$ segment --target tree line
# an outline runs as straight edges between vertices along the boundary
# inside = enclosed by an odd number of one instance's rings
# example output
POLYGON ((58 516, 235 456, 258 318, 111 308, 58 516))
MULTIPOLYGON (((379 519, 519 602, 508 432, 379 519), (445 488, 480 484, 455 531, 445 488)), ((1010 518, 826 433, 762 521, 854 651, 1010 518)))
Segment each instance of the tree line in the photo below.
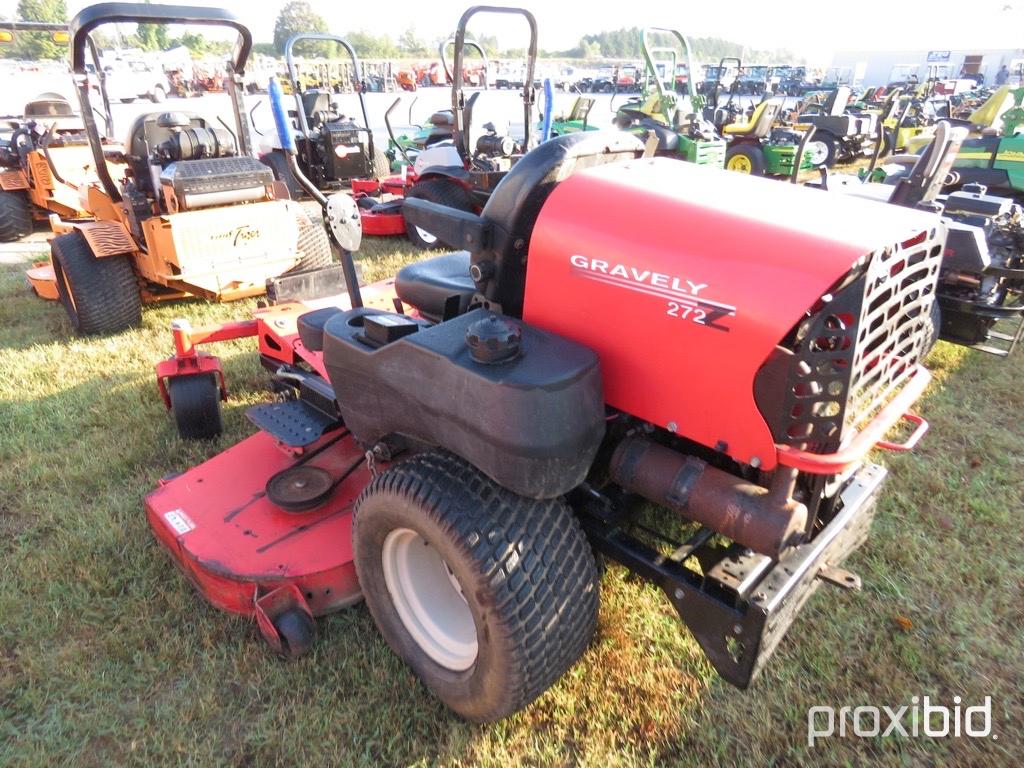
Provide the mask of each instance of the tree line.
MULTIPOLYGON (((186 32, 177 37, 171 38, 166 24, 156 25, 139 25, 134 32, 126 34, 101 30, 94 34, 100 48, 137 48, 147 51, 159 51, 181 46, 187 47, 194 56, 227 54, 232 46, 228 41, 210 40, 198 34, 186 32)), ((435 57, 444 39, 422 40, 410 26, 395 39, 388 35, 377 35, 360 30, 346 32, 345 36, 362 58, 374 59, 435 57)), ((619 59, 636 59, 640 57, 640 27, 623 28, 582 36, 575 47, 565 50, 541 50, 540 55, 551 58, 582 59, 608 58, 619 59)), ((254 44, 253 52, 274 56, 283 55, 286 41, 294 34, 301 32, 328 32, 328 26, 323 17, 315 13, 307 0, 290 0, 282 6, 275 23, 273 42, 254 44)), ((690 40, 695 58, 706 61, 715 61, 726 56, 741 56, 748 61, 792 61, 795 57, 788 51, 753 50, 731 41, 713 37, 697 37, 690 40)), ((13 44, 0 48, 0 56, 21 59, 60 59, 67 55, 66 46, 53 42, 48 34, 19 32, 13 44)), ((16 19, 25 21, 68 22, 65 0, 18 0, 16 19)), ((475 39, 492 59, 522 58, 525 48, 501 48, 496 37, 482 36, 475 39)), ((296 46, 296 55, 334 57, 341 53, 333 42, 309 41, 296 46)))

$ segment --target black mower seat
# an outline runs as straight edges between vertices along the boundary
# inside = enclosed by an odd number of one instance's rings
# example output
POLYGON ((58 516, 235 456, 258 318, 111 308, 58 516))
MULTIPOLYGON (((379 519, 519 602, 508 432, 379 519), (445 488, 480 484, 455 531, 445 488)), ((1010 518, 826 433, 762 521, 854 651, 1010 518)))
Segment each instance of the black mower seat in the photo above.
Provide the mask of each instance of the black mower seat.
POLYGON ((439 127, 445 127, 450 128, 454 126, 454 112, 450 109, 444 109, 436 112, 431 115, 429 121, 431 125, 439 127))
POLYGON ((650 133, 651 131, 657 138, 657 152, 674 152, 678 150, 679 138, 678 133, 665 125, 649 117, 646 117, 640 121, 639 125, 644 128, 650 133))
POLYGON ((321 112, 329 112, 331 107, 331 94, 326 91, 318 89, 311 89, 302 93, 301 99, 305 115, 309 120, 321 112))
MULTIPOLYGON (((407 222, 430 228, 435 234, 450 233, 442 239, 448 242, 468 242, 478 237, 470 258, 465 252, 448 257, 438 257, 413 265, 407 269, 427 268, 428 273, 446 274, 447 297, 455 285, 462 286, 469 268, 456 267, 454 260, 447 266, 434 268, 433 264, 450 258, 471 259, 472 264, 483 264, 489 276, 476 286, 470 279, 465 284, 470 298, 475 290, 500 306, 503 313, 512 316, 521 316, 525 287, 525 259, 534 225, 546 200, 557 184, 577 171, 605 164, 635 159, 643 155, 644 147, 638 138, 625 131, 592 131, 565 135, 544 142, 523 156, 503 178, 489 198, 480 216, 416 198, 406 198, 403 209, 407 222), (485 230, 489 233, 484 247, 480 238, 485 230)), ((418 303, 423 297, 408 302, 426 312, 418 303)))
POLYGON ((405 266, 396 274, 395 291, 402 301, 417 308, 424 317, 433 321, 443 321, 466 311, 475 292, 475 285, 469 274, 470 256, 469 251, 460 251, 451 254, 435 257, 405 266))

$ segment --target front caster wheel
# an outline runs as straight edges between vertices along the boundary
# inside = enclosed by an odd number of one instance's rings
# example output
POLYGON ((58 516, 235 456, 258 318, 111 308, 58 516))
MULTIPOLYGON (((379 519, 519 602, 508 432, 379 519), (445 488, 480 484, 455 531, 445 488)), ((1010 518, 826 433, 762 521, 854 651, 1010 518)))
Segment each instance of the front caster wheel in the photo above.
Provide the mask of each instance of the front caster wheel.
POLYGON ((312 647, 315 637, 315 624, 313 620, 305 611, 293 608, 284 611, 273 619, 273 624, 281 639, 281 654, 290 659, 298 658, 308 652, 312 647))
POLYGON ((581 655, 595 630, 598 607, 598 577, 591 549, 574 515, 561 500, 531 500, 515 495, 451 453, 425 452, 386 470, 365 489, 356 506, 353 528, 355 564, 366 602, 385 640, 410 666, 431 691, 460 716, 479 723, 500 719, 526 706, 553 684, 581 655))
POLYGON ((215 375, 211 373, 180 376, 169 378, 167 384, 173 417, 180 437, 187 440, 211 439, 221 434, 223 428, 220 404, 220 389, 215 375))

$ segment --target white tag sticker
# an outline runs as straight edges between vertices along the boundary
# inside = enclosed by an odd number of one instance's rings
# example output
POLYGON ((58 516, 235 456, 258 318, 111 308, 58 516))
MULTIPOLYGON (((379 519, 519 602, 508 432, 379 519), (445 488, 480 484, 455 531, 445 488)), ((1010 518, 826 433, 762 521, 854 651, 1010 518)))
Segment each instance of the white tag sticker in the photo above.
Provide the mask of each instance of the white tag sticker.
POLYGON ((185 534, 193 530, 196 526, 189 516, 181 509, 177 509, 164 513, 164 518, 173 530, 180 535, 185 534))

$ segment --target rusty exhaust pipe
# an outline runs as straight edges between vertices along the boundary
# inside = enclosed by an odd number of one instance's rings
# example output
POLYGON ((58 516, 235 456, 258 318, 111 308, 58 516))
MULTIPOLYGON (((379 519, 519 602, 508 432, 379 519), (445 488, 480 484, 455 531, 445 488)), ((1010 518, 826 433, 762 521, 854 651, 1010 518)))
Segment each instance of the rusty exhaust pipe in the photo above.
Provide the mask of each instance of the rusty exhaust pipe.
POLYGON ((776 472, 770 489, 750 483, 718 469, 695 457, 682 454, 645 439, 631 437, 622 441, 613 454, 610 469, 612 479, 625 489, 703 525, 756 552, 776 558, 787 547, 799 543, 806 527, 807 507, 792 498, 797 476, 796 469, 780 467, 776 472))

